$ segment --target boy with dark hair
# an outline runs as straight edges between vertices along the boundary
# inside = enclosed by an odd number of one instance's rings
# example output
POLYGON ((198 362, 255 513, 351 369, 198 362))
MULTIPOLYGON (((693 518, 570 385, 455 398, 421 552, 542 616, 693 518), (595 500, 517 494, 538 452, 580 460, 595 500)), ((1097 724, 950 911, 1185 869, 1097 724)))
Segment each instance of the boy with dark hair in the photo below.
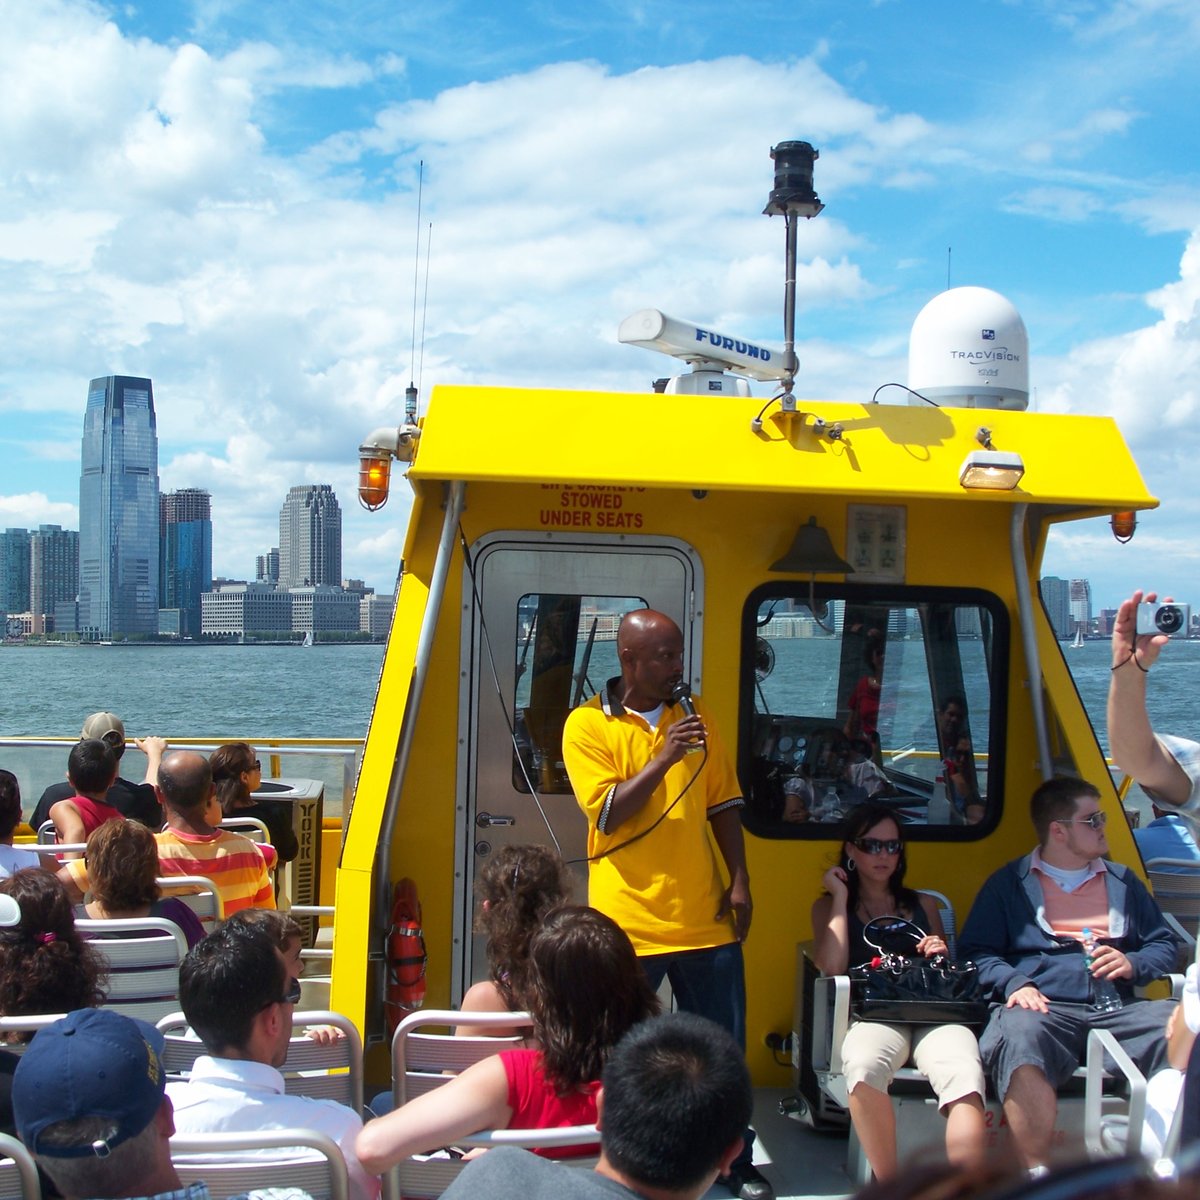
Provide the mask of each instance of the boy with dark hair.
POLYGON ((732 1037, 712 1021, 681 1011, 649 1019, 630 1030, 613 1050, 604 1068, 598 1102, 601 1157, 594 1171, 574 1170, 519 1149, 498 1147, 470 1164, 444 1194, 445 1200, 471 1200, 482 1195, 494 1200, 628 1200, 631 1194, 644 1200, 698 1200, 730 1166, 741 1151, 752 1108, 752 1091, 748 1071, 732 1037))
POLYGON ((105 799, 117 775, 117 760, 108 744, 102 739, 82 739, 72 748, 68 760, 68 779, 76 794, 51 805, 49 815, 55 826, 58 842, 63 843, 83 843, 93 831, 109 819, 123 819, 121 813, 105 799))

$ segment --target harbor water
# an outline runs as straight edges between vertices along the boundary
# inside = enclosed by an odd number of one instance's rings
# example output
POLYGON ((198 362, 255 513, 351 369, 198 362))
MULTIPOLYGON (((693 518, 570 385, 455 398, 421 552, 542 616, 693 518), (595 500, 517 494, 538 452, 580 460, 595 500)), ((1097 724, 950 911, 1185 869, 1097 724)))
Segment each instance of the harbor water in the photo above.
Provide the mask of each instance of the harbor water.
MULTIPOLYGON (((383 646, 355 644, 320 646, 6 646, 0 649, 0 737, 76 737, 87 714, 104 708, 123 718, 130 738, 154 734, 168 738, 240 738, 251 742, 272 737, 363 738, 367 731, 383 657, 383 646)), ((1154 666, 1149 682, 1149 709, 1155 729, 1200 741, 1200 708, 1194 702, 1200 679, 1200 641, 1171 643, 1154 666)), ((1063 645, 1063 653, 1103 749, 1108 750, 1104 713, 1111 659, 1107 640, 1091 640, 1076 650, 1063 645)), ((59 754, 0 751, 0 764, 17 772, 28 807, 46 784, 63 778, 59 754)), ((288 762, 285 773, 324 776, 331 782, 331 801, 339 798, 341 768, 288 762)), ((598 643, 589 676, 594 687, 616 666, 608 661, 614 647, 598 643)), ((133 750, 123 773, 139 779, 145 764, 133 750)), ((789 644, 780 642, 777 672, 787 672, 789 644)), ((803 690, 803 669, 796 662, 796 689, 803 690)))

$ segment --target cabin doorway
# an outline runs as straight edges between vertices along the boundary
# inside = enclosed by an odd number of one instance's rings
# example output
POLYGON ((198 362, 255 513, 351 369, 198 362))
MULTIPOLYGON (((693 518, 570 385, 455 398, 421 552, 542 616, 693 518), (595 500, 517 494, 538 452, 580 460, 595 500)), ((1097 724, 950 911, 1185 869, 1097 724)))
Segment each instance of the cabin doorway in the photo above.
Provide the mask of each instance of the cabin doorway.
MULTIPOLYGON (((685 674, 694 690, 701 691, 702 572, 696 551, 677 539, 561 539, 500 534, 487 536, 470 548, 473 569, 464 582, 460 749, 458 847, 461 886, 456 892, 455 945, 460 948, 452 986, 455 1004, 472 981, 487 975, 484 940, 473 932, 475 876, 500 846, 533 842, 559 846, 565 860, 583 860, 586 850, 586 827, 562 765, 561 738, 566 715, 618 673, 615 636, 624 613, 647 606, 669 614, 685 635, 685 674)), ((586 865, 581 861, 572 866, 577 902, 586 900, 586 865)))

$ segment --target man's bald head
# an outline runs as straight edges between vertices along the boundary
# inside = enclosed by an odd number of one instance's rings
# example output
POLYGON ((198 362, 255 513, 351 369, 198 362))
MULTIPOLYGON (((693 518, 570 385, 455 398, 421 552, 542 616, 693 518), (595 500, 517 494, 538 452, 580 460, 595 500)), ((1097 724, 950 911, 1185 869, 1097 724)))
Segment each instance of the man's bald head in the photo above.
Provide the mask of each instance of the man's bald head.
POLYGON ((213 791, 212 773, 208 761, 197 752, 180 750, 170 753, 163 758, 159 768, 157 787, 164 803, 173 809, 181 811, 193 810, 206 804, 213 791))
POLYGON ((682 634, 675 622, 667 615, 652 609, 642 609, 629 612, 624 617, 618 629, 617 642, 618 654, 622 656, 624 651, 640 652, 649 641, 665 636, 676 636, 682 643, 682 634))
POLYGON ((617 648, 622 674, 625 704, 639 711, 649 711, 659 704, 670 701, 673 687, 683 678, 683 635, 676 623, 667 615, 651 609, 640 609, 626 614, 618 630, 617 648))

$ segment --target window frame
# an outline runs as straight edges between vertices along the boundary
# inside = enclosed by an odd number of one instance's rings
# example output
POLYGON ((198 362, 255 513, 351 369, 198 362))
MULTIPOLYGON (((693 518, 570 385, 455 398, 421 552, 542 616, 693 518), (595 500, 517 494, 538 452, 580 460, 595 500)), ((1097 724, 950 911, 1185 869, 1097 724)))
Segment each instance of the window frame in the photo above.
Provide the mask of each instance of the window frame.
MULTIPOLYGON (((984 588, 842 583, 813 583, 797 579, 765 582, 749 593, 742 607, 737 738, 737 771, 746 801, 741 815, 746 832, 767 841, 828 841, 837 839, 838 824, 823 822, 788 823, 761 815, 752 798, 756 707, 755 662, 760 607, 772 600, 793 599, 806 604, 811 597, 818 604, 831 601, 912 609, 931 604, 986 610, 991 619, 986 788, 982 789, 986 816, 976 825, 904 823, 906 841, 952 842, 977 841, 989 835, 999 825, 1003 810, 1008 695, 1011 664, 1011 617, 1002 598, 984 588)), ((926 658, 930 660, 930 643, 925 641, 926 658)), ((980 731, 972 727, 972 734, 977 740, 980 731)), ((937 669, 930 661, 930 673, 937 669)))

